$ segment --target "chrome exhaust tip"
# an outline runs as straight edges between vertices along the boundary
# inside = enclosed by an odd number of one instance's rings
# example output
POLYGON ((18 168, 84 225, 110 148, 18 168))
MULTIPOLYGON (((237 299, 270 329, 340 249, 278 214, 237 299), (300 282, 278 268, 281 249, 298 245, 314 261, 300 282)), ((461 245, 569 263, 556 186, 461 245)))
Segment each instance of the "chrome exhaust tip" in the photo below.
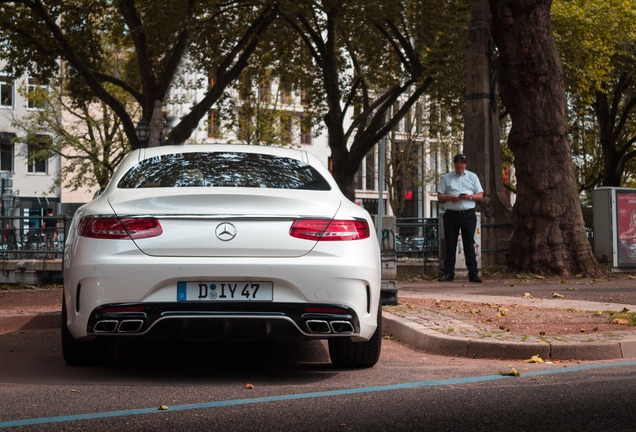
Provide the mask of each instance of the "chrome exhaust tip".
POLYGON ((345 334, 354 333, 354 328, 352 324, 350 322, 346 321, 332 321, 328 324, 330 324, 331 330, 335 333, 341 334, 345 334))
POLYGON ((308 330, 313 333, 317 333, 326 334, 331 332, 331 329, 328 322, 323 320, 307 320, 306 323, 308 330))
POLYGON ((116 329, 119 323, 119 321, 115 320, 103 320, 98 322, 94 325, 93 330, 96 333, 110 333, 115 332, 116 329))
POLYGON ((117 330, 117 331, 121 333, 131 333, 138 332, 144 324, 144 321, 140 319, 136 319, 132 320, 122 320, 117 330))

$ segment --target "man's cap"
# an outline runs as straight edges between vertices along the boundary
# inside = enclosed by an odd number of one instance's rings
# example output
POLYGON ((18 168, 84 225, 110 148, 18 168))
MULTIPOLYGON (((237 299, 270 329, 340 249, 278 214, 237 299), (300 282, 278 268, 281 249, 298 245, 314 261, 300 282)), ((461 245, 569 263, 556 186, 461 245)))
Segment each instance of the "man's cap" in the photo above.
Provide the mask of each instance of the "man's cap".
POLYGON ((454 156, 453 161, 454 162, 466 162, 467 160, 467 159, 466 155, 462 154, 458 154, 454 156))

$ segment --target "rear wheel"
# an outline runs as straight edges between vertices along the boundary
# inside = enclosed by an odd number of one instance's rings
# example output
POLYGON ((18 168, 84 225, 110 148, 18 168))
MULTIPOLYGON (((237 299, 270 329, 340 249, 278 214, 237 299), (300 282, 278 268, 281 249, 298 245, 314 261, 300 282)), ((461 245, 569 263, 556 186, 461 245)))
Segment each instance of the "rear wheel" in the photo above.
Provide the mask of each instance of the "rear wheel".
POLYGON ((62 314, 61 333, 62 351, 64 359, 69 366, 78 366, 101 365, 109 363, 112 358, 112 341, 108 339, 96 339, 92 341, 82 341, 74 338, 68 329, 67 324, 67 313, 64 299, 62 302, 62 314))
POLYGON ((368 341, 362 342, 354 342, 349 338, 335 338, 329 339, 329 351, 331 360, 334 365, 338 367, 351 368, 366 368, 374 366, 379 359, 381 351, 382 333, 382 315, 380 306, 378 310, 377 321, 377 327, 374 334, 368 341))

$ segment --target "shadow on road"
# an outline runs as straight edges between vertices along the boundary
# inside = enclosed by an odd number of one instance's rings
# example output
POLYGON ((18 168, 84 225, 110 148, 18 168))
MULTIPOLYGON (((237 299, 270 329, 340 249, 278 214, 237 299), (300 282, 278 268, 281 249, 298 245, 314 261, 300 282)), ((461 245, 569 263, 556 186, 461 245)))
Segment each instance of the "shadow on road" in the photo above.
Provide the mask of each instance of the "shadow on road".
POLYGON ((151 382, 156 385, 180 383, 208 385, 228 383, 248 379, 258 381, 260 385, 270 382, 279 384, 282 379, 299 383, 310 383, 320 381, 340 372, 331 366, 326 343, 320 341, 274 342, 162 342, 129 339, 116 341, 113 362, 106 366, 94 367, 68 367, 62 357, 59 331, 38 331, 22 331, 0 334, 0 383, 51 384, 85 383, 109 385, 151 382))

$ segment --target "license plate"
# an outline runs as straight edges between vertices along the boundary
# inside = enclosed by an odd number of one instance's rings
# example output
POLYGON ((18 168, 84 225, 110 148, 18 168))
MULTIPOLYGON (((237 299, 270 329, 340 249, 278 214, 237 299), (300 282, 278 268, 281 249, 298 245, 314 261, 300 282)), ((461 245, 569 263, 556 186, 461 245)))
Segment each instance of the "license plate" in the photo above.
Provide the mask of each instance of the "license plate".
POLYGON ((177 297, 178 301, 273 301, 273 282, 245 281, 239 282, 233 281, 229 282, 221 281, 215 282, 178 282, 177 291, 177 297))

